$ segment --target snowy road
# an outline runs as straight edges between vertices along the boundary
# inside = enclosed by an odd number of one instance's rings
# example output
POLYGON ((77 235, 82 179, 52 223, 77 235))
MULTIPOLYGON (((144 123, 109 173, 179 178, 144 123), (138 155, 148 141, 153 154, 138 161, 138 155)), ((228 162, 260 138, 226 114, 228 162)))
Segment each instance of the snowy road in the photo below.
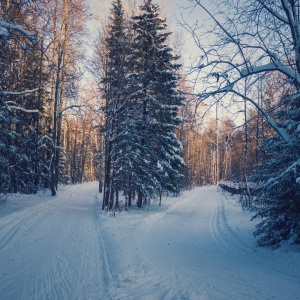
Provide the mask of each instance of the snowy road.
POLYGON ((114 217, 107 214, 100 214, 97 208, 97 183, 88 183, 83 185, 63 188, 55 198, 46 195, 34 196, 24 196, 9 200, 4 206, 0 206, 0 299, 129 299, 271 299, 300 299, 300 249, 296 247, 288 247, 273 251, 269 249, 257 247, 251 233, 254 224, 249 222, 250 214, 241 211, 240 207, 217 192, 216 187, 204 187, 185 193, 179 198, 164 199, 162 207, 154 205, 142 210, 133 209, 128 213, 120 213, 114 217))
POLYGON ((71 187, 59 192, 59 197, 44 196, 39 202, 29 203, 28 207, 22 208, 0 219, 0 299, 14 300, 25 299, 104 299, 105 289, 103 283, 105 279, 104 265, 101 259, 102 247, 102 242, 99 235, 99 223, 96 219, 95 203, 94 196, 96 190, 94 184, 71 187))

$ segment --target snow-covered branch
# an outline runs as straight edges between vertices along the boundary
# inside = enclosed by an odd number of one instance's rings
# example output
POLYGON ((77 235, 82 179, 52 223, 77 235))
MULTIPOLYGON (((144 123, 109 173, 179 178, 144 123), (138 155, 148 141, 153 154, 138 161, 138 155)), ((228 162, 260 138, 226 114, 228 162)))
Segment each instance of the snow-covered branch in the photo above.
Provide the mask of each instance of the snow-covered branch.
POLYGON ((8 109, 10 110, 14 109, 16 110, 20 110, 26 113, 39 113, 39 111, 37 110, 29 110, 21 107, 16 104, 15 102, 11 101, 6 101, 5 103, 8 109))
POLYGON ((244 99, 254 105, 261 113, 265 118, 270 126, 280 135, 283 140, 289 143, 291 139, 291 138, 287 131, 283 128, 278 126, 278 125, 274 119, 263 110, 261 106, 257 104, 257 102, 250 98, 232 89, 231 92, 244 99))
POLYGON ((11 24, 7 22, 2 19, 0 19, 0 38, 4 38, 2 39, 7 40, 9 39, 9 30, 12 30, 17 31, 21 33, 29 40, 34 44, 35 42, 36 44, 36 38, 34 34, 24 29, 22 26, 14 24, 11 24))
POLYGON ((258 66, 251 66, 246 69, 242 69, 240 74, 244 77, 250 76, 258 73, 272 71, 278 71, 286 75, 290 78, 294 80, 299 84, 300 84, 300 78, 299 73, 295 70, 285 65, 279 60, 275 61, 271 61, 270 63, 264 65, 258 66))
POLYGON ((63 109, 57 114, 56 119, 57 119, 61 116, 63 112, 69 109, 77 108, 81 108, 83 106, 81 105, 71 105, 69 106, 68 106, 63 109))
POLYGON ((20 110, 26 113, 37 113, 40 111, 36 110, 30 110, 23 108, 19 106, 8 106, 9 110, 10 109, 20 110))
POLYGON ((258 0, 259 3, 271 14, 275 17, 282 22, 286 24, 290 23, 289 22, 287 18, 280 14, 271 7, 269 6, 265 3, 265 0, 258 0))
POLYGON ((299 90, 300 84, 300 42, 299 1, 282 0, 276 1, 252 0, 235 0, 211 1, 210 7, 200 0, 190 0, 195 5, 190 9, 200 8, 199 13, 208 15, 212 23, 204 22, 200 24, 200 19, 193 26, 185 25, 195 41, 201 41, 201 45, 196 43, 199 49, 199 56, 191 70, 196 85, 205 91, 200 93, 195 93, 201 102, 208 98, 214 98, 228 94, 233 95, 233 100, 237 99, 252 103, 269 124, 285 142, 291 143, 291 137, 288 130, 279 124, 277 120, 273 119, 265 109, 266 105, 263 100, 267 97, 264 90, 270 84, 267 79, 273 76, 281 76, 277 86, 280 90, 272 101, 271 105, 275 106, 284 94, 291 100, 291 94, 299 90), (211 76, 216 78, 216 82, 211 80, 211 76), (258 82, 262 82, 259 86, 258 82))
POLYGON ((27 94, 33 93, 39 90, 39 88, 35 88, 37 89, 28 90, 20 91, 21 92, 5 91, 0 91, 0 94, 5 95, 11 95, 15 96, 27 94))
POLYGON ((289 143, 291 139, 291 138, 287 131, 283 128, 278 126, 278 125, 272 117, 266 113, 258 103, 254 100, 241 93, 236 90, 233 89, 234 85, 233 84, 229 84, 229 85, 221 89, 205 93, 202 93, 198 95, 202 100, 202 101, 212 96, 215 96, 219 94, 230 93, 232 93, 240 97, 249 102, 254 106, 255 106, 258 111, 262 114, 272 128, 280 135, 283 140, 289 143))

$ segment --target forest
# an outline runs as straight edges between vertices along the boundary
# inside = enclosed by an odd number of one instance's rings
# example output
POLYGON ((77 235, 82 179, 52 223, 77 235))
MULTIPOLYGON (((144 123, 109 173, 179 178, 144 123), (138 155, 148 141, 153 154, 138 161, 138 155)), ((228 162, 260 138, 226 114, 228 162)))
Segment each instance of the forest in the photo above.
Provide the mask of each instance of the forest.
POLYGON ((168 13, 159 7, 162 1, 147 0, 139 1, 113 0, 109 2, 108 16, 101 20, 91 13, 90 1, 78 0, 0 0, 0 195, 9 193, 34 194, 41 190, 50 189, 53 196, 59 193, 59 185, 76 184, 91 181, 99 181, 99 190, 103 195, 102 210, 126 209, 133 205, 141 207, 155 200, 160 204, 163 194, 178 196, 182 191, 205 185, 219 185, 221 189, 240 194, 240 206, 253 212, 253 217, 260 220, 254 233, 260 245, 277 247, 283 242, 300 243, 300 13, 300 0, 201 1, 197 0, 183 1, 178 7, 178 34, 168 25, 168 13), (193 42, 196 53, 187 57, 184 45, 184 36, 193 42), (91 24, 97 27, 97 34, 91 34, 91 24))

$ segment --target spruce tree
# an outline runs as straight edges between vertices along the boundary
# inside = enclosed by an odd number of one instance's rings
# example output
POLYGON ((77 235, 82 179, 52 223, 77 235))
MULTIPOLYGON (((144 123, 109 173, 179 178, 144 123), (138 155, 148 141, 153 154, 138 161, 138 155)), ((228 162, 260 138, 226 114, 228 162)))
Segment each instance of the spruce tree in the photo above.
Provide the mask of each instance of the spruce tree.
POLYGON ((181 121, 178 117, 178 108, 182 100, 177 90, 177 73, 180 67, 176 62, 177 57, 172 54, 172 49, 167 46, 167 40, 170 33, 166 31, 167 24, 159 15, 159 7, 151 1, 145 1, 141 8, 140 15, 133 17, 131 27, 127 29, 127 24, 124 20, 124 14, 121 1, 114 1, 106 41, 107 54, 106 61, 106 75, 103 81, 104 90, 103 94, 106 102, 105 111, 106 122, 105 129, 105 176, 103 208, 107 207, 111 209, 118 206, 119 192, 122 191, 126 201, 126 205, 130 206, 136 194, 138 199, 137 204, 141 208, 143 201, 160 196, 163 191, 177 192, 181 177, 179 170, 184 164, 181 158, 181 145, 174 132, 181 121))
POLYGON ((1 76, 0 89, 0 128, 1 134, 0 141, 1 171, 3 179, 1 191, 11 192, 34 193, 39 189, 42 175, 42 166, 48 165, 40 154, 39 150, 40 146, 39 142, 42 132, 43 111, 45 102, 45 95, 43 89, 47 76, 43 70, 43 56, 36 42, 38 40, 37 25, 31 22, 34 12, 28 13, 27 6, 29 3, 8 2, 4 1, 0 15, 0 20, 28 28, 34 33, 35 38, 28 34, 21 34, 16 30, 9 30, 6 39, 0 38, 0 72, 1 76), (37 90, 33 93, 13 93, 27 90, 37 90), (40 113, 28 113, 28 111, 37 111, 40 113))
POLYGON ((124 120, 125 102, 126 100, 124 95, 126 84, 127 62, 127 50, 128 40, 126 34, 126 28, 124 16, 124 12, 121 0, 115 0, 112 4, 110 23, 107 29, 107 36, 105 40, 105 46, 107 50, 106 58, 105 75, 103 79, 103 97, 105 101, 105 173, 104 184, 103 209, 108 206, 111 210, 114 204, 114 199, 116 199, 115 205, 118 206, 118 197, 120 180, 115 179, 119 174, 118 165, 116 162, 117 157, 121 150, 119 145, 120 141, 121 124, 124 120))
POLYGON ((288 131, 290 138, 289 142, 283 141, 281 137, 277 134, 267 140, 265 144, 266 155, 266 159, 265 163, 257 166, 257 175, 251 178, 260 184, 255 201, 256 205, 253 209, 256 213, 254 218, 259 218, 260 222, 256 227, 255 236, 257 236, 259 245, 276 247, 280 246, 283 242, 295 243, 300 244, 300 124, 300 94, 298 93, 291 96, 284 97, 281 104, 282 108, 277 113, 278 125, 288 131))
POLYGON ((143 159, 142 164, 139 164, 139 177, 142 178, 142 182, 136 186, 138 194, 138 206, 141 207, 143 199, 160 195, 163 190, 175 192, 178 188, 179 181, 182 177, 179 171, 184 164, 181 158, 181 145, 174 133, 175 129, 180 123, 178 116, 178 108, 181 104, 181 99, 176 88, 178 79, 176 74, 180 67, 176 62, 176 57, 173 55, 172 50, 167 44, 168 36, 172 33, 166 32, 167 25, 165 19, 160 18, 160 13, 159 6, 150 0, 146 0, 140 8, 141 10, 140 15, 133 17, 133 28, 136 34, 134 39, 133 48, 133 55, 135 63, 135 71, 132 76, 134 80, 132 81, 136 91, 136 102, 139 107, 140 118, 139 123, 140 149, 140 155, 143 159))

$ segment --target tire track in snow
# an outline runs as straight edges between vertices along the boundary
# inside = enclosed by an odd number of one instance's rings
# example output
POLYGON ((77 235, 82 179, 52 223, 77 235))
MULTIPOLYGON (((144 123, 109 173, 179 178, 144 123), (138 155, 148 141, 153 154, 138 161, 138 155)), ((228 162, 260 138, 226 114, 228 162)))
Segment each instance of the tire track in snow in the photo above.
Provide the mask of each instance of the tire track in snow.
MULTIPOLYGON (((230 253, 238 256, 245 251, 249 253, 249 249, 243 245, 233 233, 233 232, 227 221, 225 214, 224 203, 220 195, 216 193, 216 204, 215 204, 210 224, 211 233, 215 242, 220 249, 225 249, 230 253)), ((244 253, 242 256, 244 257, 244 253)))
MULTIPOLYGON (((35 296, 35 299, 65 299, 69 298, 70 293, 72 294, 74 290, 74 285, 69 284, 66 280, 68 265, 68 260, 57 248, 54 244, 56 240, 53 240, 53 245, 51 245, 50 249, 43 249, 40 251, 49 251, 49 255, 44 255, 48 261, 39 261, 41 262, 40 278, 31 277, 32 285, 32 290, 35 296), (48 267, 50 266, 48 265, 55 266, 54 270, 48 267)), ((31 231, 36 235, 32 236, 37 240, 41 237, 44 239, 43 234, 47 240, 47 234, 51 233, 53 225, 63 213, 61 210, 66 208, 65 203, 72 199, 73 193, 68 191, 61 191, 56 199, 53 199, 44 205, 35 207, 29 217, 33 220, 30 225, 31 231), (47 231, 43 232, 37 230, 41 225, 47 231)), ((69 226, 68 222, 65 222, 64 226, 61 226, 61 233, 63 233, 69 226)), ((77 189, 79 187, 72 187, 73 189, 77 189)))
MULTIPOLYGON (((181 202, 176 199, 176 203, 165 210, 146 217, 139 231, 144 233, 137 236, 140 245, 151 245, 150 248, 141 247, 139 256, 144 257, 144 268, 146 277, 151 278, 153 287, 156 293, 151 299, 163 299, 167 300, 172 299, 206 299, 205 294, 207 290, 212 288, 202 281, 195 286, 194 290, 190 290, 186 287, 195 280, 188 277, 198 274, 201 279, 200 270, 203 268, 208 270, 211 264, 201 257, 198 251, 201 250, 201 241, 197 236, 197 229, 202 226, 202 222, 196 223, 192 223, 199 214, 195 209, 199 205, 198 196, 198 192, 194 190, 191 202, 183 201, 181 202), (182 273, 184 265, 184 273, 188 272, 186 277, 182 273), (159 248, 162 252, 157 252, 159 248)), ((139 289, 145 289, 149 290, 150 282, 138 285, 139 289)))
POLYGON ((96 194, 94 197, 94 207, 95 205, 94 216, 95 222, 98 234, 98 240, 101 251, 101 258, 103 274, 103 279, 105 294, 107 295, 108 299, 112 299, 110 295, 110 289, 113 283, 113 278, 112 273, 110 269, 110 266, 106 247, 103 238, 102 229, 99 224, 99 220, 98 216, 99 212, 98 207, 98 198, 96 194))
MULTIPOLYGON (((253 246, 249 248, 237 235, 229 224, 225 212, 225 205, 223 196, 218 190, 217 202, 215 206, 211 221, 211 229, 212 235, 216 244, 221 251, 225 250, 227 254, 240 263, 242 262, 245 266, 251 266, 254 268, 261 268, 262 265, 266 269, 271 270, 268 272, 276 272, 280 276, 288 280, 299 284, 299 277, 289 274, 265 262, 264 259, 258 256, 256 251, 260 251, 260 249, 254 250, 253 246)), ((257 284, 256 282, 251 282, 241 282, 241 284, 248 285, 255 289, 257 284)), ((240 277, 239 279, 234 279, 238 282, 241 281, 240 277)))
POLYGON ((246 259, 247 254, 248 250, 243 248, 232 232, 232 231, 227 222, 224 209, 224 204, 220 196, 216 194, 215 203, 211 219, 210 225, 210 229, 213 239, 215 243, 215 247, 218 247, 218 254, 221 258, 227 262, 233 261, 225 266, 223 263, 223 269, 229 274, 228 281, 232 283, 230 284, 237 285, 244 288, 240 289, 246 292, 243 292, 243 299, 251 299, 247 294, 247 289, 251 288, 255 291, 256 287, 255 283, 247 281, 241 276, 236 276, 234 268, 234 264, 238 265, 242 262, 246 265, 253 263, 250 259, 246 259))
POLYGON ((1 225, 1 231, 5 230, 7 227, 11 227, 6 234, 1 237, 0 246, 0 251, 2 251, 8 243, 12 241, 15 236, 22 230, 24 230, 25 225, 27 225, 27 228, 32 228, 36 221, 43 217, 46 213, 46 209, 52 206, 52 205, 60 200, 60 198, 53 201, 47 201, 47 203, 43 203, 39 204, 32 208, 28 208, 24 211, 18 211, 8 216, 8 220, 4 220, 1 225), (19 219, 21 221, 15 221, 19 219))
MULTIPOLYGON (((100 299, 101 292, 103 291, 103 286, 100 292, 101 285, 101 281, 99 277, 94 283, 93 268, 95 264, 100 272, 103 264, 99 264, 99 257, 100 253, 94 249, 93 244, 95 241, 94 237, 91 233, 95 232, 99 233, 94 222, 96 222, 95 213, 96 207, 92 206, 92 211, 82 208, 78 209, 83 213, 87 212, 92 218, 92 220, 87 220, 80 217, 78 220, 79 224, 74 227, 74 217, 72 220, 67 231, 69 235, 66 237, 69 247, 60 249, 53 257, 53 264, 57 265, 48 274, 47 280, 44 283, 45 288, 49 292, 46 294, 39 294, 44 299, 100 299), (85 241, 91 241, 86 245, 78 243, 78 239, 83 236, 86 236, 85 241), (78 227, 80 227, 82 231, 78 233, 78 227), (78 247, 80 244, 80 249, 74 249, 74 247, 78 247)), ((64 203, 64 208, 72 210, 72 205, 64 203)))
POLYGON ((102 284, 102 271, 103 263, 101 258, 102 252, 98 238, 100 233, 99 226, 96 216, 96 209, 93 200, 97 190, 96 185, 92 188, 85 185, 65 188, 61 190, 56 198, 49 198, 47 202, 35 204, 20 211, 14 212, 0 219, 1 229, 5 227, 3 231, 6 237, 5 241, 1 240, 2 246, 1 256, 2 268, 0 275, 0 299, 39 299, 109 299, 104 291, 106 284, 102 284))

